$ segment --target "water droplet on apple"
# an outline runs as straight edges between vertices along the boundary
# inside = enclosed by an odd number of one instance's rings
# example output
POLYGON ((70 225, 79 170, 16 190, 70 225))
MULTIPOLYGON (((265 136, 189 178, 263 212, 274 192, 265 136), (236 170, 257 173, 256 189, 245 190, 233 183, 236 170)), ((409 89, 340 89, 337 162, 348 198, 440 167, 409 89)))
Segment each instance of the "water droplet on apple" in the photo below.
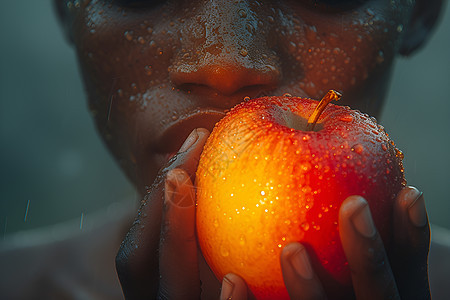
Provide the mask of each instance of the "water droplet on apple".
POLYGON ((404 159, 404 155, 402 151, 397 148, 395 148, 396 153, 396 157, 400 158, 402 160, 404 159))
POLYGON ((227 248, 223 245, 221 245, 220 250, 220 254, 224 257, 225 257, 229 256, 229 252, 227 248))
POLYGON ((310 227, 310 226, 308 222, 303 222, 300 226, 303 231, 308 231, 310 227))
POLYGON ((353 146, 351 150, 359 154, 360 154, 364 151, 364 147, 360 144, 357 144, 353 146))
POLYGON ((345 115, 341 117, 340 120, 340 121, 347 122, 351 122, 353 121, 353 117, 350 115, 345 115))
POLYGON ((239 238, 239 244, 242 246, 244 246, 246 242, 246 240, 245 235, 241 234, 239 238))
POLYGON ((301 169, 305 172, 309 172, 307 171, 311 170, 312 167, 310 163, 306 162, 303 164, 302 163, 301 169))

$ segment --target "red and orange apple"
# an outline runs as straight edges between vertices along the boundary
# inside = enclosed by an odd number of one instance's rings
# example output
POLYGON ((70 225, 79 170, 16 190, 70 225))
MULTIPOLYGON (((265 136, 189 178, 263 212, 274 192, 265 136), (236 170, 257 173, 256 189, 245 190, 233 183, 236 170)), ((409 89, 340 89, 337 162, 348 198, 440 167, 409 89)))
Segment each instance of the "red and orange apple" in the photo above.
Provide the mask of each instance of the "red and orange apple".
MULTIPOLYGON (((265 97, 242 103, 230 111, 214 128, 203 150, 196 175, 197 193, 197 233, 203 255, 215 274, 220 279, 227 273, 232 272, 241 276, 257 299, 289 299, 283 282, 279 258, 282 247, 291 242, 298 241, 305 245, 316 269, 326 289, 347 288, 351 285, 350 273, 339 237, 338 211, 342 202, 350 195, 362 195, 368 202, 376 225, 385 243, 389 242, 393 201, 405 183, 402 164, 402 154, 394 145, 383 128, 367 115, 346 107, 328 105, 324 111, 323 103, 318 107, 318 101, 294 97, 265 97)), ((328 98, 336 97, 336 93, 329 91, 328 98)))

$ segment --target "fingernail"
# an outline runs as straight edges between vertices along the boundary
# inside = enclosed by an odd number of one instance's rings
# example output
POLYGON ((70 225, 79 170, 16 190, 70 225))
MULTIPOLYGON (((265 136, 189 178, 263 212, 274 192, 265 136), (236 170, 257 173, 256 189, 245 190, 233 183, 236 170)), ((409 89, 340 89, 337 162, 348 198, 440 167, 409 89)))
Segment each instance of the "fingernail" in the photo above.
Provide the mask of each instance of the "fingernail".
POLYGON ((194 190, 189 188, 192 184, 188 175, 184 170, 175 168, 169 171, 166 176, 165 187, 165 201, 166 207, 169 202, 171 206, 175 206, 181 208, 187 208, 195 206, 195 194, 194 190))
POLYGON ((183 152, 187 151, 197 140, 199 136, 198 137, 197 129, 194 129, 187 138, 181 147, 178 152, 180 153, 183 152))
POLYGON ((417 227, 422 227, 426 225, 427 223, 427 214, 424 200, 423 193, 419 193, 416 197, 414 201, 409 205, 408 211, 409 217, 412 223, 417 227))
POLYGON ((313 271, 310 263, 305 248, 302 247, 294 252, 290 257, 290 262, 294 269, 296 273, 304 279, 309 280, 313 278, 313 271))
POLYGON ((167 174, 165 182, 165 194, 164 201, 166 205, 169 203, 173 203, 173 199, 176 192, 177 187, 173 179, 175 178, 173 177, 172 170, 167 173, 167 174))
POLYGON ((234 288, 234 285, 226 276, 223 278, 221 291, 220 298, 222 300, 228 300, 232 299, 232 296, 234 288))
POLYGON ((365 237, 370 238, 374 236, 376 232, 376 231, 370 212, 369 206, 366 203, 365 205, 361 207, 355 212, 354 213, 351 218, 353 224, 358 232, 365 237))

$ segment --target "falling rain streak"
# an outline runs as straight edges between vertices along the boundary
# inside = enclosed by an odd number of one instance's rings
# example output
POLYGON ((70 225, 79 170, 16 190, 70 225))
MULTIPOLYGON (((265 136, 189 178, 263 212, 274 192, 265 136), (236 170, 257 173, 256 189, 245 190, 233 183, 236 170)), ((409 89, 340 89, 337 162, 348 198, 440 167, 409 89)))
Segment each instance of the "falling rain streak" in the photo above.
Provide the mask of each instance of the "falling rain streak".
POLYGON ((82 211, 80 221, 80 230, 82 230, 83 224, 84 214, 82 211))
POLYGON ((27 203, 26 209, 24 217, 24 222, 27 222, 27 220, 29 209, 30 200, 28 200, 27 203))

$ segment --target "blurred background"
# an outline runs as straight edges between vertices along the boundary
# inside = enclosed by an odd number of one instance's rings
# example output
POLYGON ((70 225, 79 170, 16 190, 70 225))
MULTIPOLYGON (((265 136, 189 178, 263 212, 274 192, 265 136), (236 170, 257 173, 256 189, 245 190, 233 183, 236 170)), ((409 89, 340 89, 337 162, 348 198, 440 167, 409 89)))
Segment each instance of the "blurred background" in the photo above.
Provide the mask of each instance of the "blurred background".
MULTIPOLYGON (((0 13, 0 30, 2 39, 0 53, 0 240, 11 233, 43 226, 49 226, 71 219, 86 219, 117 201, 134 201, 136 194, 129 182, 122 174, 97 136, 93 123, 87 111, 84 92, 73 49, 65 42, 50 1, 21 0, 17 1, 3 1, 0 13)), ((450 178, 447 173, 450 169, 450 97, 447 90, 450 85, 450 10, 448 5, 444 8, 439 28, 432 36, 427 46, 412 57, 400 59, 396 66, 392 86, 381 122, 405 154, 405 166, 408 183, 424 191, 431 223, 450 228, 450 196, 445 191, 450 185, 450 178)))

